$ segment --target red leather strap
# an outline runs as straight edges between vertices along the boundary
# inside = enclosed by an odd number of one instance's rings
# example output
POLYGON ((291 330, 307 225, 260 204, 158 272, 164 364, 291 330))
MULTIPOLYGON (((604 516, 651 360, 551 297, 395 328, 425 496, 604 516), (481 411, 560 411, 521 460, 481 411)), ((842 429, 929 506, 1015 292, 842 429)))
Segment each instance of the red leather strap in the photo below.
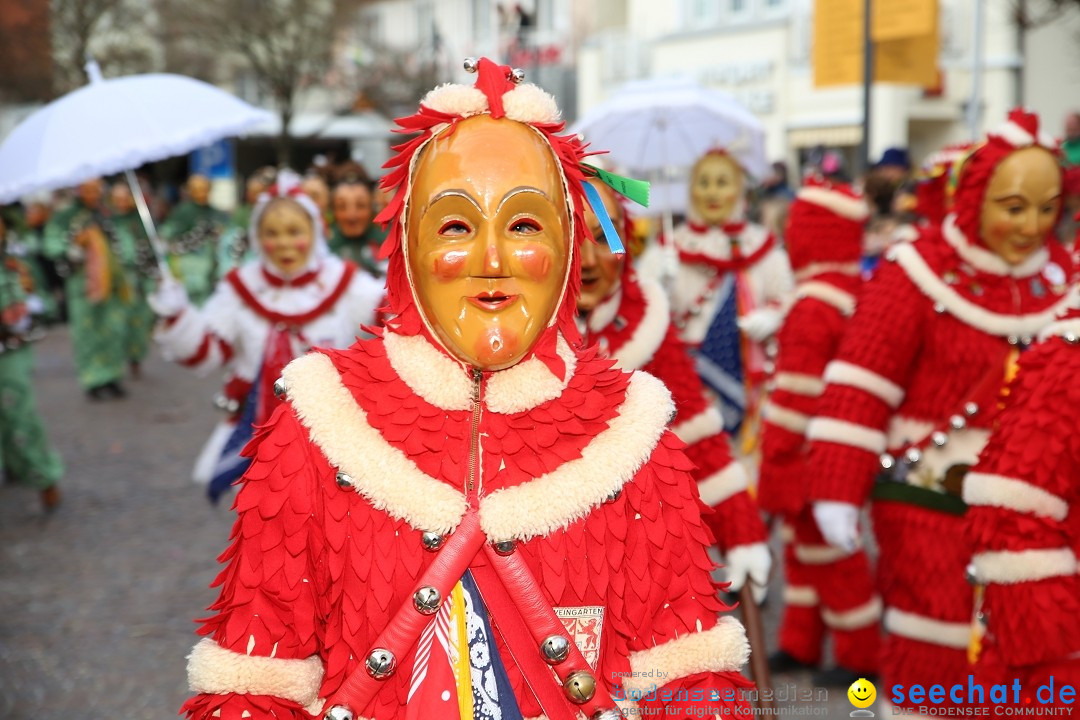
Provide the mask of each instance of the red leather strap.
MULTIPOLYGON (((453 588, 486 541, 475 510, 470 509, 418 581, 413 591, 424 586, 434 586, 443 598, 448 598, 453 588)), ((372 645, 371 649, 383 648, 392 652, 399 662, 408 654, 433 616, 421 614, 414 608, 410 594, 372 645)), ((382 686, 382 681, 372 678, 366 670, 365 656, 323 707, 346 706, 358 717, 382 686)))
MULTIPOLYGON (((494 568, 533 639, 536 649, 550 635, 568 635, 565 627, 545 598, 544 593, 522 557, 516 552, 507 556, 498 555, 491 544, 485 544, 484 549, 485 555, 494 568)), ((564 681, 574 671, 587 671, 596 678, 596 693, 590 701, 576 706, 587 718, 602 710, 618 709, 607 690, 600 666, 593 672, 574 641, 570 637, 569 656, 563 662, 553 667, 560 680, 564 681)))
POLYGON ((470 568, 493 625, 503 638, 510 654, 549 720, 576 720, 576 713, 570 707, 566 697, 554 677, 551 668, 543 661, 539 647, 501 580, 492 565, 483 561, 479 556, 470 568))

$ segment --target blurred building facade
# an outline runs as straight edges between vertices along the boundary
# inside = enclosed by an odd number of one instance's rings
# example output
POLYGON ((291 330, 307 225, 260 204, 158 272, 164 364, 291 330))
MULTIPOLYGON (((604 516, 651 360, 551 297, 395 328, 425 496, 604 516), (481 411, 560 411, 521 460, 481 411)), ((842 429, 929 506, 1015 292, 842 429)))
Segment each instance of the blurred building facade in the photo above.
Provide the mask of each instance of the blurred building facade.
MULTIPOLYGON (((816 90, 811 66, 814 0, 605 0, 611 25, 589 37, 578 52, 577 110, 585 113, 625 81, 648 76, 688 75, 704 84, 731 92, 765 122, 769 157, 796 165, 811 147, 820 145, 841 149, 851 163, 862 136, 862 90, 858 85, 816 90)), ((940 87, 933 90, 894 84, 875 83, 871 106, 870 158, 878 158, 888 147, 907 147, 915 162, 944 144, 970 139, 967 106, 972 93, 976 2, 984 5, 981 108, 977 115, 979 132, 1000 120, 1013 105, 1023 103, 1041 112, 1050 132, 1060 136, 1065 114, 1080 103, 1080 8, 1062 12, 1054 21, 1024 33, 1016 27, 1016 7, 1027 5, 1039 12, 1040 0, 940 0, 940 87)))

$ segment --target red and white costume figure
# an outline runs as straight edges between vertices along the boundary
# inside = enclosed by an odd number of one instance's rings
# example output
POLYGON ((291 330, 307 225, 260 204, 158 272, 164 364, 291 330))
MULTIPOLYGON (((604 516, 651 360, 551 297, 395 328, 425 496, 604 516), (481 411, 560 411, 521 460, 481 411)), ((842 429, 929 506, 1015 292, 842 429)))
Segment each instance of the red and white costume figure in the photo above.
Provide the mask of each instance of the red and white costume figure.
MULTIPOLYGON (((396 193, 380 217, 389 220, 387 289, 392 317, 382 334, 345 350, 312 353, 285 370, 286 401, 261 431, 235 506, 239 514, 216 602, 188 667, 197 694, 184 707, 190 718, 307 718, 330 709, 336 717, 376 718, 492 717, 492 702, 502 717, 619 717, 610 697, 617 685, 633 694, 662 686, 640 705, 658 715, 744 712, 745 703, 723 699, 747 683, 737 674, 749 651, 742 628, 717 597, 706 549, 712 542, 681 444, 665 427, 674 405, 660 382, 646 374, 622 372, 593 353, 576 349, 577 244, 584 236, 581 160, 585 151, 576 136, 563 136, 554 100, 533 85, 515 83, 510 69, 481 58, 476 86, 444 85, 425 96, 417 113, 399 123, 416 137, 401 146, 382 185, 396 193), (515 187, 515 202, 556 202, 568 212, 566 269, 551 318, 521 362, 493 372, 470 367, 452 354, 422 305, 409 244, 417 235, 406 226, 420 165, 436 165, 454 143, 521 130, 551 151, 565 195, 551 199, 515 187), (447 671, 445 647, 455 644, 440 607, 441 599, 455 597, 467 578, 481 593, 465 600, 492 620, 470 625, 464 675, 447 671), (705 699, 674 699, 665 692, 701 688, 705 699), (474 644, 474 631, 491 642, 474 644)), ((462 168, 451 202, 471 207, 465 193, 484 168, 462 168)))
POLYGON ((672 239, 679 261, 671 287, 672 313, 680 338, 695 351, 698 375, 717 396, 726 431, 733 434, 741 427, 744 416, 754 416, 766 370, 762 344, 779 328, 794 282, 784 249, 764 227, 742 220, 742 171, 728 154, 719 151, 708 154, 697 163, 691 185, 692 204, 688 221, 675 228, 672 239), (718 171, 724 183, 711 194, 697 191, 712 159, 726 160, 735 177, 723 177, 724 170, 718 171))
POLYGON ((953 209, 935 236, 893 246, 875 276, 864 286, 838 354, 825 370, 827 387, 806 433, 812 442, 810 495, 818 525, 831 545, 852 549, 858 544, 857 509, 872 496, 873 528, 880 551, 878 575, 886 634, 881 667, 884 685, 936 682, 945 686, 966 680, 974 592, 964 577, 969 555, 964 529, 960 482, 987 441, 997 395, 1012 355, 1076 299, 1071 258, 1054 242, 1046 243, 1060 207, 1060 197, 1028 197, 1028 185, 1043 185, 1049 195, 1060 192, 1060 174, 1051 141, 1038 131, 1038 117, 1018 110, 962 164, 953 209), (1014 242, 1024 247, 1023 261, 1006 262, 1014 242), (1019 190, 990 190, 1016 181, 1022 179, 1019 190), (1003 242, 999 233, 1003 214, 1010 233, 1003 242), (1011 230, 1020 219, 1022 231, 1011 230))
POLYGON ((799 191, 790 208, 785 236, 788 255, 797 281, 796 298, 779 332, 774 387, 763 409, 762 455, 758 497, 763 508, 782 517, 785 540, 785 603, 778 648, 799 665, 820 665, 825 633, 833 635, 833 654, 839 667, 856 674, 851 680, 877 672, 881 603, 876 593, 867 556, 861 548, 850 552, 829 546, 821 536, 806 501, 809 478, 807 428, 818 409, 827 364, 836 356, 845 327, 853 314, 861 281, 859 270, 864 224, 870 210, 863 199, 848 187, 812 179, 799 191))
POLYGON ((766 541, 767 533, 756 504, 748 491, 747 472, 741 463, 733 458, 720 415, 694 370, 694 363, 671 322, 668 299, 658 281, 637 276, 628 261, 621 280, 613 293, 590 313, 586 320, 586 344, 597 344, 602 355, 615 359, 618 367, 628 371, 641 370, 658 378, 666 385, 674 398, 676 414, 671 423, 671 431, 687 444, 686 455, 698 467, 693 472, 702 501, 714 510, 705 517, 717 540, 718 548, 725 558, 725 569, 733 591, 740 589, 748 577, 754 581, 754 589, 763 597, 771 563, 766 541))
POLYGON ((1073 311, 1068 317, 1047 327, 1042 334, 1044 340, 1022 356, 1018 376, 1010 387, 1003 412, 977 466, 965 479, 964 498, 968 505, 967 532, 972 545, 975 580, 984 586, 980 609, 986 625, 978 671, 992 680, 1018 678, 1029 693, 1054 678, 1055 687, 1080 684, 1080 579, 1077 574, 1077 554, 1080 544, 1075 512, 1080 503, 1080 485, 1076 482, 1080 451, 1074 435, 1080 419, 1076 380, 1080 373, 1080 312, 1073 311))
POLYGON ((312 248, 304 266, 287 275, 260 250, 260 257, 228 272, 202 309, 189 304, 179 285, 165 283, 152 300, 156 311, 165 318, 155 331, 155 339, 162 347, 165 357, 204 374, 223 368, 227 375, 218 404, 228 415, 218 424, 199 456, 192 476, 197 483, 211 484, 213 498, 238 479, 248 461, 238 454, 251 434, 250 425, 266 422, 275 406, 274 385, 286 364, 312 347, 345 347, 365 332, 361 328, 372 323, 383 292, 379 282, 328 252, 317 207, 304 195, 299 193, 286 172, 276 186, 261 196, 251 216, 251 237, 258 237, 263 212, 275 198, 287 197, 299 204, 310 217, 314 231, 312 248))

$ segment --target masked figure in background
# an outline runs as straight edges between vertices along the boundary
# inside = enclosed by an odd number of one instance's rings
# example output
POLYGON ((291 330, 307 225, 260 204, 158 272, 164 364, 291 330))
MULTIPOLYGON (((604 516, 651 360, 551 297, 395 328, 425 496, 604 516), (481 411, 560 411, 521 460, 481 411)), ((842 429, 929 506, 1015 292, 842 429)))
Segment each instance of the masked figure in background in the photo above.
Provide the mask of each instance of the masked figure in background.
POLYGON ((257 203, 259 196, 266 192, 275 182, 276 170, 271 167, 263 167, 251 175, 246 182, 244 202, 235 209, 229 223, 229 227, 222 236, 218 253, 218 273, 223 276, 233 269, 259 257, 256 244, 249 236, 250 219, 254 207, 257 203))
POLYGON ((62 303, 63 297, 62 289, 63 281, 57 272, 56 263, 44 254, 44 231, 49 218, 51 198, 50 193, 40 193, 22 198, 20 202, 23 208, 22 215, 9 216, 7 254, 18 258, 27 268, 33 281, 34 291, 30 299, 29 308, 37 323, 52 324, 59 322, 63 315, 62 303))
POLYGON ((214 290, 218 272, 217 262, 220 240, 229 219, 225 213, 209 205, 211 183, 208 177, 196 174, 191 176, 187 183, 188 200, 180 203, 172 210, 161 228, 161 235, 168 245, 170 264, 174 272, 183 282, 188 296, 196 306, 202 306, 214 290))
POLYGON ((691 205, 687 222, 674 229, 674 243, 680 263, 671 288, 672 314, 681 339, 696 352, 697 371, 703 381, 717 396, 725 430, 737 439, 739 455, 752 453, 756 442, 757 416, 766 372, 766 359, 763 344, 779 327, 794 284, 787 258, 774 236, 762 227, 743 220, 745 174, 732 155, 716 150, 703 156, 693 167, 690 190, 691 205), (745 419, 750 421, 740 433, 745 419))
POLYGON ((1015 382, 1011 385, 995 430, 977 464, 965 481, 964 498, 968 505, 967 535, 972 544, 974 576, 982 588, 979 616, 984 622, 983 646, 976 668, 977 680, 986 684, 1011 682, 1016 677, 1029 692, 1045 684, 1054 683, 1052 706, 1066 707, 1056 689, 1080 684, 1080 587, 1076 558, 1080 545, 1074 508, 1080 506, 1080 485, 1077 481, 1080 448, 1075 440, 1080 414, 1076 380, 1080 373, 1080 312, 1073 310, 1067 317, 1042 330, 1044 341, 1023 355, 1015 382))
POLYGON ((330 245, 332 251, 341 257, 352 261, 376 278, 381 278, 385 275, 386 265, 377 260, 378 249, 386 237, 385 231, 377 224, 373 222, 374 214, 372 193, 366 179, 354 165, 340 171, 331 196, 331 204, 334 220, 330 245))
POLYGON ((38 491, 45 512, 53 511, 60 503, 58 483, 63 473, 63 465, 58 453, 50 447, 35 399, 32 381, 34 359, 30 343, 36 338, 27 299, 36 291, 30 269, 21 260, 6 254, 6 240, 10 237, 4 219, 0 215, 0 474, 5 482, 28 486, 38 491))
POLYGON ((71 206, 54 214, 45 230, 45 253, 66 269, 66 297, 76 368, 80 384, 89 397, 94 400, 124 397, 126 392, 120 383, 127 371, 126 341, 129 303, 132 295, 123 269, 118 237, 103 207, 103 182, 95 178, 78 186, 76 199, 71 206))
POLYGON ((381 336, 341 351, 310 354, 284 371, 287 402, 261 431, 236 504, 239 514, 216 602, 188 668, 197 695, 184 708, 194 718, 401 718, 619 718, 618 696, 632 710, 670 717, 747 711, 737 695, 747 648, 743 629, 719 600, 706 550, 712 541, 680 441, 664 429, 674 405, 660 382, 646 374, 623 372, 579 346, 575 323, 580 243, 590 241, 584 219, 582 144, 576 136, 562 136, 555 100, 535 86, 515 83, 520 74, 481 58, 476 86, 444 85, 425 96, 417 113, 398 122, 417 137, 399 146, 384 184, 396 192, 381 218, 390 221, 388 287, 392 318, 381 336))
POLYGON ((141 364, 148 352, 155 316, 147 301, 147 297, 155 290, 158 275, 157 262, 139 214, 136 209, 132 192, 126 183, 118 182, 110 189, 110 199, 113 211, 112 223, 117 235, 121 262, 128 286, 132 289, 128 310, 125 350, 132 375, 139 378, 141 364))
POLYGON ((785 541, 784 613, 779 635, 779 652, 769 659, 774 671, 783 672, 820 665, 826 632, 831 634, 836 667, 815 676, 815 685, 846 687, 860 678, 877 674, 881 602, 876 593, 867 554, 860 549, 850 552, 828 546, 818 530, 806 500, 809 475, 806 428, 817 411, 828 363, 836 356, 842 335, 854 310, 861 281, 859 260, 869 206, 847 186, 811 178, 796 196, 789 213, 784 239, 797 283, 796 298, 778 334, 778 351, 773 389, 763 409, 762 455, 758 499, 764 509, 782 518, 785 541))
MULTIPOLYGON (((964 535, 962 485, 970 489, 977 481, 963 478, 985 444, 995 413, 997 395, 1020 350, 1077 297, 1072 260, 1057 243, 1048 242, 1061 209, 1061 173, 1053 140, 1039 132, 1037 116, 1017 110, 960 164, 953 208, 935 235, 894 246, 862 293, 837 355, 825 370, 826 389, 807 431, 811 446, 809 497, 820 531, 831 545, 849 552, 858 547, 858 509, 872 496, 873 527, 879 549, 879 590, 885 604, 882 673, 885 684, 966 683, 973 590, 964 577, 969 555, 964 535)), ((1008 488, 986 487, 986 493, 1008 495, 1008 488)))
MULTIPOLYGON (((582 243, 582 290, 578 302, 586 345, 597 344, 601 355, 612 358, 624 371, 642 370, 662 380, 672 394, 676 411, 670 430, 688 445, 684 452, 697 467, 693 472, 702 501, 714 510, 705 516, 725 560, 725 568, 731 591, 737 592, 749 578, 759 602, 764 599, 771 561, 765 541, 767 533, 754 500, 749 495, 746 469, 730 455, 729 438, 723 431, 721 417, 694 370, 693 362, 670 320, 669 303, 658 281, 636 275, 627 256, 611 252, 605 242, 598 215, 589 208, 585 218, 595 242, 582 243)), ((606 211, 627 239, 632 233, 628 214, 609 187, 596 180, 589 180, 603 200, 606 211)))
POLYGON ((168 277, 150 299, 151 306, 163 320, 154 334, 167 358, 203 373, 224 367, 227 372, 225 386, 216 403, 226 413, 199 455, 193 474, 194 481, 207 485, 210 498, 216 500, 242 473, 250 462, 239 453, 252 435, 252 427, 266 422, 277 404, 273 386, 286 364, 312 347, 345 347, 362 333, 361 326, 371 323, 382 291, 375 281, 327 252, 318 208, 296 188, 297 176, 283 172, 276 185, 260 197, 252 214, 250 235, 258 238, 260 258, 229 272, 202 310, 191 304, 181 283, 168 277))

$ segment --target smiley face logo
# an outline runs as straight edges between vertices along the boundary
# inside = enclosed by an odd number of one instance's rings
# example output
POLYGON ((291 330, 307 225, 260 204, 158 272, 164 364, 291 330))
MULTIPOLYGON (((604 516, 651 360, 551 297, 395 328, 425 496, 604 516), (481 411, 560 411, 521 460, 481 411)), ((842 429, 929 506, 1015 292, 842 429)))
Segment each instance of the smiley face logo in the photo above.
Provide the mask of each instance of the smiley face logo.
POLYGON ((871 682, 864 678, 858 678, 849 688, 847 694, 848 698, 852 705, 859 709, 867 708, 873 704, 876 698, 876 688, 871 682))

